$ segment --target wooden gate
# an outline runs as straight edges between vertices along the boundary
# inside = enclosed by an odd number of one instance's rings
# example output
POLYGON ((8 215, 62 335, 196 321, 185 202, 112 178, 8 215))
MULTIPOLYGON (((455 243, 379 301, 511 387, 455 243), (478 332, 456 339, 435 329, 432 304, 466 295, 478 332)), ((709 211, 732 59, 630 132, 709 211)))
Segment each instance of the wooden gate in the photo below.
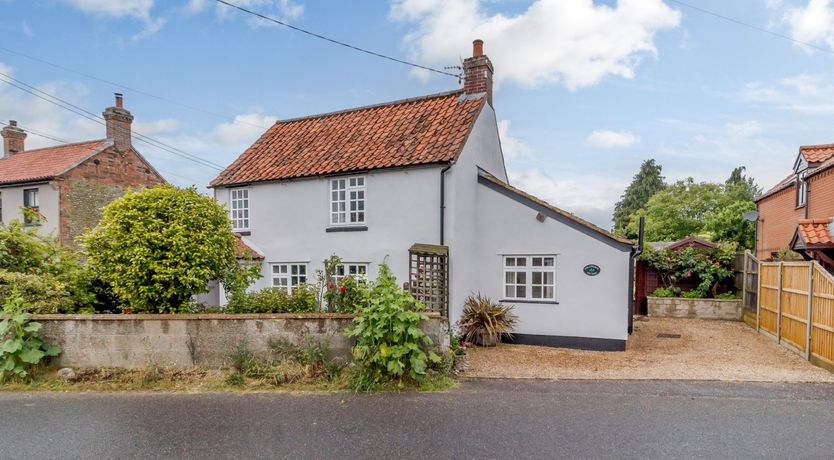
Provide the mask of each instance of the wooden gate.
POLYGON ((759 284, 757 329, 773 338, 778 342, 804 356, 816 364, 834 371, 834 277, 818 264, 814 262, 764 262, 759 264, 759 284))
POLYGON ((410 269, 409 267, 409 290, 414 297, 425 304, 428 311, 440 312, 444 317, 448 317, 449 283, 449 272, 448 247, 444 246, 424 244, 414 244, 409 250, 410 269))
POLYGON ((758 297, 759 261, 749 250, 745 250, 740 261, 740 278, 741 286, 736 288, 742 291, 742 299, 744 310, 744 321, 752 326, 755 326, 757 307, 758 309, 758 297))

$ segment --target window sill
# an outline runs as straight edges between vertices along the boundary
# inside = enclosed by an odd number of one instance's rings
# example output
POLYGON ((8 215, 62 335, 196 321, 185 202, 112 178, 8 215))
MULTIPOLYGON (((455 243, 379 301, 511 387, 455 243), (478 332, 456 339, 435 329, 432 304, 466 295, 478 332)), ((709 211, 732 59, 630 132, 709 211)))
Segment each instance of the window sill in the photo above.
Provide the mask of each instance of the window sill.
POLYGON ((367 231, 368 227, 364 225, 362 226, 340 226, 328 227, 324 230, 329 233, 332 232, 352 232, 367 231))
POLYGON ((251 231, 247 230, 233 230, 233 232, 242 236, 249 236, 251 235, 251 231))
POLYGON ((526 299, 522 299, 518 300, 514 299, 501 299, 497 302, 502 303, 515 303, 538 304, 548 304, 557 305, 560 303, 557 301, 540 299, 542 300, 526 299))

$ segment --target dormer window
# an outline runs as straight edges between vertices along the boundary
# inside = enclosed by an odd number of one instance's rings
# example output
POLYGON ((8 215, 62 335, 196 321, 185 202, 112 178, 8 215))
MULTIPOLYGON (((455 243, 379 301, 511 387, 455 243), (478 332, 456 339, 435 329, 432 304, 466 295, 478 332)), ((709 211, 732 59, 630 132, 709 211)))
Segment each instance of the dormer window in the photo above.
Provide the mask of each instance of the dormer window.
POLYGON ((797 181, 797 207, 802 207, 806 206, 807 202, 808 194, 808 184, 804 172, 798 176, 797 181))

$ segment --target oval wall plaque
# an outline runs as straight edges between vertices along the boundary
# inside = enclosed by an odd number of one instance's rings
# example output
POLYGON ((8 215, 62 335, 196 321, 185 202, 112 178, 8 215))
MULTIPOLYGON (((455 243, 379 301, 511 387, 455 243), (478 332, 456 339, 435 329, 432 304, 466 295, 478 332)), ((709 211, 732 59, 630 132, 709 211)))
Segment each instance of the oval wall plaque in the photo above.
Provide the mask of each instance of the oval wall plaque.
POLYGON ((584 273, 589 276, 595 276, 599 274, 601 270, 599 266, 595 264, 589 264, 584 267, 583 270, 584 273))

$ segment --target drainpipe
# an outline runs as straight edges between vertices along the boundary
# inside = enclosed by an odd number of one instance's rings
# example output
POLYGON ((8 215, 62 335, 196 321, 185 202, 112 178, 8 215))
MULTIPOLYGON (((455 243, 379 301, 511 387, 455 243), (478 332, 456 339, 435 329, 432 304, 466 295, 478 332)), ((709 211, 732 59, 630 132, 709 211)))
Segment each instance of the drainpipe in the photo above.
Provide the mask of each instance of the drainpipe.
POLYGON ((628 333, 630 336, 633 332, 634 300, 634 274, 636 259, 644 252, 644 235, 645 217, 640 217, 639 222, 638 241, 637 245, 631 248, 629 263, 629 275, 628 318, 628 333))
POLYGON ((444 235, 445 229, 445 173, 453 166, 449 164, 441 170, 440 175, 440 241, 440 245, 444 245, 445 241, 444 235))

